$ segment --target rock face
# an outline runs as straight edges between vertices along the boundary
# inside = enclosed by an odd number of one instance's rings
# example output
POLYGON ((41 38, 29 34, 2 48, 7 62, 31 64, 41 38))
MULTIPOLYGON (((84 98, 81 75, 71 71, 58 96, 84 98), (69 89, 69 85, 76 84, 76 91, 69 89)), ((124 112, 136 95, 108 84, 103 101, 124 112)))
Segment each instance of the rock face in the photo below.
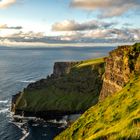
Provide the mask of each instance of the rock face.
POLYGON ((53 76, 56 77, 60 77, 66 74, 68 74, 73 66, 79 63, 80 62, 55 62, 53 70, 53 76))
POLYGON ((102 89, 100 95, 100 100, 102 100, 106 98, 108 96, 114 93, 119 91, 129 82, 130 78, 133 74, 134 72, 138 72, 140 69, 140 56, 138 44, 133 45, 135 46, 121 46, 111 52, 110 51, 109 58, 108 56, 105 60, 106 64, 104 77, 102 89))
POLYGON ((20 97, 21 93, 20 91, 19 93, 12 96, 12 100, 11 109, 12 112, 15 112, 15 105, 18 98, 20 97))

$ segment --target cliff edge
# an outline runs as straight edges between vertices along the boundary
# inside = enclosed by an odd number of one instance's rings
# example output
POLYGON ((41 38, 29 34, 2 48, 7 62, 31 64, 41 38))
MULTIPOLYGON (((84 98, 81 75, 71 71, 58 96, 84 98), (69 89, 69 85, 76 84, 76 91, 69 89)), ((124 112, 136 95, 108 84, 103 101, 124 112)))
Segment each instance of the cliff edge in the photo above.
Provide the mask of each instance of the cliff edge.
POLYGON ((105 70, 103 84, 102 89, 100 95, 100 100, 102 100, 106 98, 108 96, 119 91, 129 82, 131 78, 134 74, 134 73, 138 73, 140 69, 140 50, 138 42, 137 44, 136 44, 132 46, 121 46, 114 50, 110 52, 108 57, 106 57, 105 61, 106 65, 105 70))

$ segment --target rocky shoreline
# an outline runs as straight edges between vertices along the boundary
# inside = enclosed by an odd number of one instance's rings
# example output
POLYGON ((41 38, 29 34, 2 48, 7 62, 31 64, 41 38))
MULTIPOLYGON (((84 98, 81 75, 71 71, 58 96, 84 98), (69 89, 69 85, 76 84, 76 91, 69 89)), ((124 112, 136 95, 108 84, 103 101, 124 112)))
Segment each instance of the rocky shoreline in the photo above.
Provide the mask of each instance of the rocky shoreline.
POLYGON ((55 110, 57 111, 54 110, 50 111, 31 112, 19 110, 15 110, 17 111, 15 113, 13 117, 16 118, 14 116, 19 115, 19 116, 30 117, 35 117, 40 118, 46 121, 55 119, 59 121, 60 120, 65 116, 68 115, 72 115, 85 113, 81 111, 82 112, 74 112, 62 111, 64 112, 60 111, 55 110))

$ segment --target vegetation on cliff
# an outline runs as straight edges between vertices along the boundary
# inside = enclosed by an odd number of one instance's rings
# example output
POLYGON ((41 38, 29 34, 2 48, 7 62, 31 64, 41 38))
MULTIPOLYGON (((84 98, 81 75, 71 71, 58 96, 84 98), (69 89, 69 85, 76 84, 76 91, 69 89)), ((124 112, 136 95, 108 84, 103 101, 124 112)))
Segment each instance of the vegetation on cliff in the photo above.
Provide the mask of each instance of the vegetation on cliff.
POLYGON ((119 92, 109 97, 108 97, 103 101, 92 107, 88 110, 70 127, 59 135, 59 136, 54 139, 56 140, 96 140, 100 139, 103 140, 105 139, 110 140, 127 139, 127 138, 136 140, 140 138, 140 89, 139 91, 140 85, 140 76, 136 77, 132 80, 119 92))
MULTIPOLYGON (((140 42, 132 46, 126 46, 120 47, 112 52, 111 52, 106 65, 105 72, 107 76, 105 75, 104 81, 111 85, 119 84, 118 79, 120 78, 114 79, 109 74, 110 72, 115 73, 123 73, 124 78, 127 80, 123 79, 124 81, 122 88, 118 88, 116 93, 110 94, 112 92, 107 92, 105 89, 108 85, 103 83, 105 92, 101 92, 104 99, 88 110, 74 123, 67 129, 54 139, 57 140, 117 140, 126 139, 139 140, 140 138, 140 83, 140 42), (125 72, 121 72, 124 67, 125 72), (114 58, 118 59, 113 62, 114 58), (110 64, 112 66, 107 66, 110 64), (104 94, 108 96, 104 96, 104 94), (109 69, 112 68, 112 70, 109 69)), ((115 89, 118 86, 114 86, 115 89)))
POLYGON ((104 58, 99 58, 101 59, 95 59, 83 61, 70 65, 70 64, 66 62, 67 64, 66 66, 64 62, 63 62, 61 67, 61 63, 58 63, 55 67, 55 75, 52 75, 52 76, 42 80, 30 85, 25 89, 24 90, 17 99, 13 111, 19 110, 26 111, 34 112, 43 111, 61 111, 78 112, 82 112, 84 111, 93 105, 97 103, 102 85, 102 76, 104 72, 104 58), (64 65, 67 67, 65 67, 66 73, 64 70, 63 73, 59 72, 60 69, 63 69, 64 65), (70 71, 68 67, 68 66, 71 66, 70 71), (59 67, 58 69, 56 68, 59 67))

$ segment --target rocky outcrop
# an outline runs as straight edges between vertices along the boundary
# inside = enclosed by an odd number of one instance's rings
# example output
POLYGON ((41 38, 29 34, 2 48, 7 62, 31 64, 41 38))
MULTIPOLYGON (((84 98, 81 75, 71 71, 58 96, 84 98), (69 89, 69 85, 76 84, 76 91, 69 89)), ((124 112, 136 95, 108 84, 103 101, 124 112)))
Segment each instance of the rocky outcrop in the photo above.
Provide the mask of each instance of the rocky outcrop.
POLYGON ((43 79, 40 80, 33 83, 30 83, 27 87, 26 89, 30 90, 35 89, 39 89, 43 86, 47 85, 48 82, 54 79, 56 79, 62 77, 67 74, 69 73, 73 66, 79 63, 80 62, 56 62, 54 63, 53 72, 50 76, 48 74, 47 78, 43 79))
POLYGON ((140 69, 140 60, 139 62, 140 54, 138 44, 136 44, 132 46, 121 46, 114 50, 109 53, 109 58, 108 56, 105 60, 106 64, 104 77, 102 89, 100 95, 100 100, 102 100, 106 98, 108 96, 119 91, 129 82, 130 78, 134 73, 139 71, 140 69))
POLYGON ((15 105, 17 101, 18 97, 19 98, 21 94, 21 92, 18 93, 12 96, 12 100, 11 109, 12 112, 15 112, 15 105))
POLYGON ((53 70, 53 76, 56 77, 60 77, 66 74, 68 74, 73 66, 79 63, 80 62, 55 62, 53 70))

